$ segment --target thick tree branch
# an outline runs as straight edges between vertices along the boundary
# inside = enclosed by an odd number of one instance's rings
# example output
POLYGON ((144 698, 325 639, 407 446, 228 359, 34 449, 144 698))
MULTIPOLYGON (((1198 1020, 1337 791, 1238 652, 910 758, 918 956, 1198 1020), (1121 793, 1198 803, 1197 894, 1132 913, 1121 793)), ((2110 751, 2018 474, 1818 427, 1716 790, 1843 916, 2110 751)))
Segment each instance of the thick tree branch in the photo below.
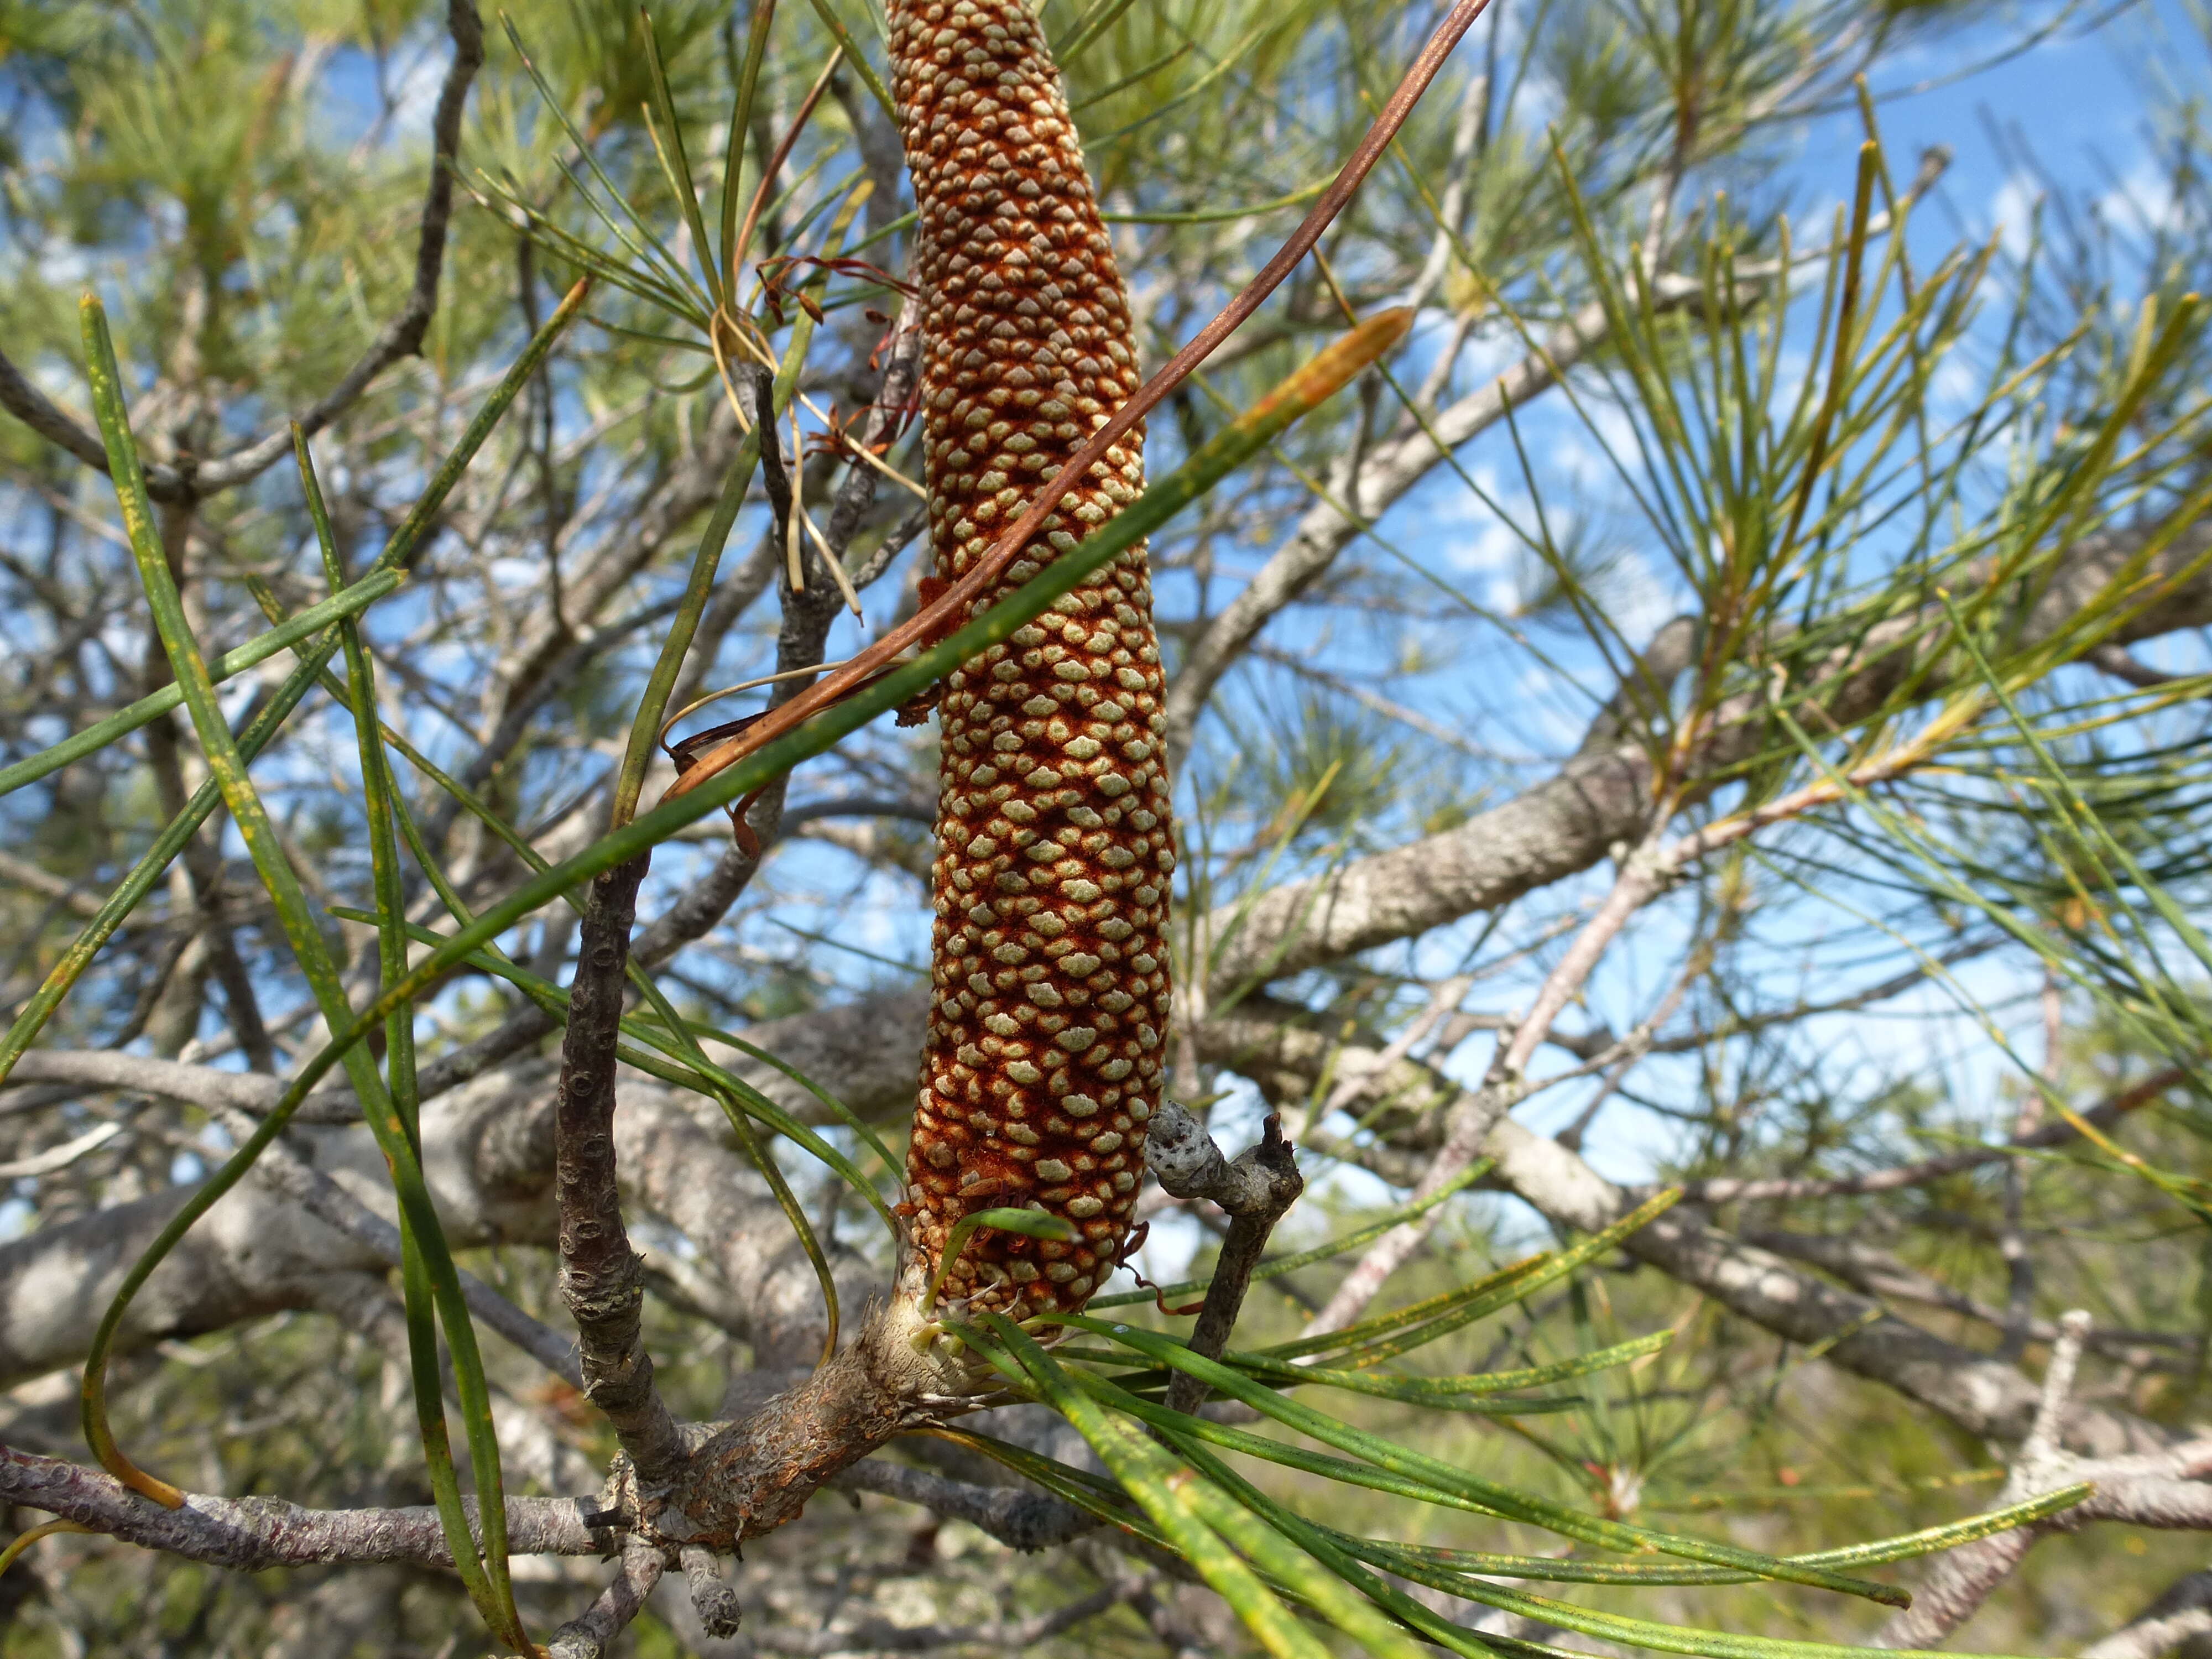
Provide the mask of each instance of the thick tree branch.
POLYGON ((2201 1482, 2212 1469, 2212 1438, 2199 1437, 2157 1454, 2094 1459, 2076 1457, 2059 1447, 2090 1316, 2078 1310, 2062 1316, 2062 1337, 2053 1347, 2032 1428, 2021 1446, 1996 1507, 2009 1505, 2081 1482, 2093 1482, 2095 1490, 2085 1500, 2059 1513, 1957 1548, 1941 1557, 1914 1595, 1912 1606, 1891 1617, 1875 1638, 1875 1645, 1894 1649, 1930 1647, 1966 1622, 2044 1535, 2074 1531, 2091 1521, 2118 1521, 2139 1526, 2200 1530, 2212 1528, 2212 1487, 2201 1482))
MULTIPOLYGON (((32 1050, 22 1055, 0 1089, 33 1085, 71 1085, 88 1091, 125 1090, 179 1100, 209 1108, 229 1108, 260 1115, 275 1107, 285 1087, 280 1079, 108 1050, 32 1050)), ((359 1122, 359 1106, 349 1085, 317 1090, 299 1109, 292 1121, 303 1124, 359 1122)))
POLYGON ((1030 1553, 1054 1547, 1094 1530, 1100 1523, 1085 1511, 1050 1495, 1016 1487, 978 1486, 872 1456, 854 1464, 833 1478, 830 1484, 843 1489, 874 1492, 928 1508, 943 1517, 962 1519, 1013 1549, 1030 1553))
POLYGON ((633 1539, 623 1546, 616 1576, 585 1613, 559 1628, 548 1648, 548 1659, 601 1659, 618 1635, 635 1620, 662 1576, 667 1564, 662 1550, 633 1539))
MULTIPOLYGON (((1887 1313, 1877 1301, 1842 1290, 1766 1251, 1750 1247, 1679 1206, 1627 1240, 1624 1249, 1753 1322, 1804 1346, 1824 1345, 1830 1361, 1902 1393, 1981 1437, 2010 1441, 2025 1436, 2036 1409, 2039 1391, 2016 1367, 1953 1343, 1887 1313)), ((1636 1199, 1600 1176, 1576 1153, 1505 1117, 1494 1120, 1480 1151, 1498 1164, 1490 1179, 1555 1222, 1588 1233, 1601 1231, 1634 1207, 1636 1199)), ((1270 1005, 1248 998, 1233 1015, 1209 1022, 1198 1035, 1205 1057, 1251 1078, 1270 1098, 1303 1098, 1334 1054, 1338 1066, 1366 1062, 1383 1045, 1341 1044, 1313 1031, 1265 1018, 1270 1005)), ((2160 1450, 2169 1437, 2152 1425, 2120 1411, 2077 1407, 2069 1433, 2085 1450, 2100 1455, 2160 1450)), ((1420 1111, 1452 1110, 1472 1096, 1425 1067, 1406 1060, 1377 1095, 1419 1103, 1420 1111)))
MULTIPOLYGON (((763 1182, 724 1140, 719 1113, 651 1079, 630 1077, 615 1130, 617 1167, 629 1200, 676 1224, 701 1252, 694 1267, 722 1284, 764 1364, 811 1359, 821 1348, 823 1318, 814 1273, 763 1182)), ((138 1296, 118 1341, 120 1352, 224 1328, 277 1311, 324 1306, 335 1285, 387 1267, 389 1237, 325 1224, 266 1182, 252 1181, 234 1190, 190 1232, 138 1296)), ((544 1062, 532 1062, 429 1101, 422 1113, 425 1175, 456 1246, 495 1242, 542 1246, 553 1241, 554 1115, 544 1062)), ((167 1220, 190 1189, 183 1187, 48 1225, 0 1248, 0 1387, 78 1361, 124 1270, 167 1220)), ((294 1131, 318 1178, 331 1180, 362 1212, 389 1226, 389 1176, 363 1127, 294 1131)), ((170 1062, 167 1091, 226 1111, 229 1085, 270 1081, 170 1062), (198 1093, 175 1073, 197 1073, 208 1085, 198 1093)), ((845 1294, 857 1305, 871 1287, 865 1265, 842 1251, 836 1258, 845 1294)), ((550 1361, 568 1346, 539 1328, 531 1350, 550 1361)))
POLYGON ((2082 1650, 2080 1659, 2154 1659, 2180 1648, 2185 1642, 2212 1633, 2212 1571, 2187 1574, 2167 1589, 2130 1623, 2082 1650))
MULTIPOLYGON (((1626 746, 1574 756, 1552 779, 1447 832, 1343 866, 1328 874, 1224 905, 1207 925, 1219 942, 1212 981, 1224 989, 1304 970, 1486 910, 1591 867, 1622 844, 1643 840, 1653 810, 1651 762, 1641 748, 1626 746)), ((1845 727, 1863 718, 1927 665, 1923 654, 1942 649, 1949 623, 1941 605, 1914 607, 1872 628, 1849 654, 1820 668, 1819 682, 1836 687, 1811 725, 1845 727)), ((2086 538, 2060 555, 2033 607, 2019 619, 2013 637, 2023 649, 2063 627, 2103 591, 2152 532, 2125 530, 2086 538)), ((2124 641, 2212 622, 2212 568, 2194 568, 2212 544, 2212 524, 2187 528, 2148 563, 2138 591, 2152 596, 2118 632, 2124 641)), ((1765 741, 1764 694, 1723 705, 1692 763, 1701 775, 1747 757, 1765 741)), ((1934 673, 1918 682, 1921 697, 1938 696, 1948 682, 1934 673)))
MULTIPOLYGON (((450 1568, 451 1559, 436 1512, 431 1506, 318 1511, 267 1498, 232 1498, 189 1493, 182 1508, 172 1510, 149 1503, 101 1471, 0 1445, 0 1501, 42 1510, 133 1544, 240 1572, 329 1563, 404 1561, 450 1568)), ((516 1554, 596 1555, 612 1547, 612 1534, 590 1523, 597 1505, 588 1499, 512 1498, 506 1503, 510 1546, 516 1554)), ((464 1498, 474 1522, 475 1499, 464 1498)))
MULTIPOLYGON (((388 1267, 402 1267, 405 1251, 400 1230, 296 1153, 282 1137, 265 1149, 253 1170, 258 1182, 296 1203, 320 1222, 368 1249, 388 1267)), ((457 1269, 463 1296, 471 1315, 535 1359, 572 1388, 584 1386, 573 1346, 470 1272, 457 1269)), ((256 1127, 251 1115, 227 1107, 217 1114, 235 1139, 247 1139, 256 1127)))

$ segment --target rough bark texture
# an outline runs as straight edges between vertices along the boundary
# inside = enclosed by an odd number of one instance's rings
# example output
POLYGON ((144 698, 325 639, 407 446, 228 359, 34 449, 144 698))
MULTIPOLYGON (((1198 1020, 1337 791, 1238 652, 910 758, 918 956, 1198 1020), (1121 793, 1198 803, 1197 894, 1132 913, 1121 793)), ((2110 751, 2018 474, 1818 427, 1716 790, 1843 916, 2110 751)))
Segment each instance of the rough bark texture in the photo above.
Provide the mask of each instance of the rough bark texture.
POLYGON ((578 1328, 586 1395, 608 1416, 627 1450, 656 1480, 672 1467, 678 1455, 673 1424, 653 1388, 652 1359, 640 1336, 645 1282, 641 1261, 630 1245, 621 1208, 614 1131, 617 1035, 623 1012, 629 933, 647 860, 641 858, 602 874, 592 882, 579 945, 556 1109, 556 1194, 559 1212, 560 1290, 578 1328))
MULTIPOLYGON (((135 1544, 242 1572, 335 1562, 405 1561, 450 1566, 451 1558, 436 1511, 429 1506, 325 1510, 309 1510, 279 1499, 194 1494, 177 1510, 154 1504, 100 1470, 0 1445, 0 1500, 48 1512, 135 1544)), ((591 1504, 576 1498, 514 1498, 506 1504, 510 1545, 515 1553, 597 1554, 609 1547, 613 1534, 592 1524, 591 1504)), ((471 1495, 462 1499, 474 1525, 477 1500, 471 1495)))
MULTIPOLYGON (((1247 1292, 1273 1229, 1304 1190, 1292 1145, 1283 1136, 1280 1115, 1272 1114, 1266 1119, 1262 1139, 1231 1163, 1183 1108, 1170 1101, 1163 1108, 1163 1130, 1171 1122, 1178 1128, 1186 1164, 1179 1182, 1164 1166, 1157 1170, 1163 1188, 1180 1198, 1206 1197, 1219 1204, 1231 1217, 1199 1316, 1188 1339, 1190 1350, 1209 1358, 1219 1358, 1236 1325, 1247 1292), (1203 1147, 1193 1146, 1193 1131, 1203 1147)), ((1206 1396, 1206 1385, 1187 1372, 1176 1371, 1170 1379, 1167 1400, 1170 1409, 1194 1413, 1206 1396)))
MULTIPOLYGON (((951 1227, 974 1208, 1033 1205, 1071 1220, 1083 1235, 1076 1244, 991 1231, 974 1238, 946 1277, 947 1295, 1009 1311, 1078 1308, 1113 1268, 1141 1177, 1145 1125, 1158 1102, 1170 995, 1164 933, 1174 848, 1161 741, 1163 685, 1145 554, 1139 547, 1057 602, 1052 611, 948 678, 942 697, 943 744, 931 1014, 909 1160, 912 1250, 903 1285, 913 1295, 937 1267, 951 1227)), ((1139 384, 1128 307, 1047 44, 1024 0, 894 1, 890 9, 896 90, 919 206, 917 268, 927 306, 922 390, 938 577, 957 579, 1139 384)), ((1043 543, 1063 553, 1135 496, 1143 483, 1139 431, 1110 451, 1044 523, 1043 543)), ((1025 582, 1040 567, 1029 556, 1010 566, 1003 588, 1025 582)))
MULTIPOLYGON (((809 1364, 820 1353, 826 1327, 817 1277, 765 1183, 732 1146, 719 1111, 696 1097, 625 1073, 613 1151, 627 1202, 666 1220, 695 1243, 715 1318, 750 1340, 764 1366, 809 1364)), ((282 1187, 256 1177, 227 1195, 174 1250, 141 1291, 118 1337, 118 1352, 210 1332, 285 1310, 321 1308, 363 1272, 382 1273, 385 1260, 366 1243, 319 1222, 282 1187)), ((545 1061, 499 1072, 426 1103, 422 1114, 423 1165, 434 1199, 457 1248, 490 1243, 544 1247, 553 1243, 554 1103, 545 1061)), ((181 1186, 50 1226, 0 1247, 0 1388, 78 1361, 122 1274, 191 1190, 181 1186)), ((358 1125, 294 1133, 295 1148, 366 1208, 392 1219, 390 1179, 368 1132, 358 1125)), ((839 1249, 831 1255, 848 1307, 881 1290, 880 1279, 857 1255, 839 1249)), ((173 1066, 206 1078, 211 1110, 234 1095, 231 1079, 254 1085, 264 1110, 282 1085, 205 1067, 173 1066)), ((886 1001, 891 1030, 917 1034, 921 1023, 913 999, 903 996, 886 1001)), ((857 1097, 872 1116, 884 1121, 904 1102, 905 1089, 857 1097)))
POLYGON ((724 1551, 795 1521, 823 1483, 900 1434, 935 1419, 942 1407, 959 1410, 978 1381, 967 1364, 916 1338, 928 1329, 914 1304, 902 1301, 872 1310, 856 1340, 805 1380, 732 1423, 691 1432, 693 1443, 679 1485, 665 1497, 642 1491, 628 1468, 617 1469, 617 1503, 629 1523, 648 1539, 674 1547, 692 1542, 724 1551))

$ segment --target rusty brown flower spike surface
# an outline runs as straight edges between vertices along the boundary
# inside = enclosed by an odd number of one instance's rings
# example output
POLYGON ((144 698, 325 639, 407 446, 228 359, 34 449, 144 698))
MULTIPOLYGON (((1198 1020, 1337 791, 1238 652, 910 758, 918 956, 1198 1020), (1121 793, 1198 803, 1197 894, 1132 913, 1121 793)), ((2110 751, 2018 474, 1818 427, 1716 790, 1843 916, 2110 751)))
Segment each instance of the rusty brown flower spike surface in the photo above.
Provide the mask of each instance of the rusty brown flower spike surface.
MULTIPOLYGON (((931 1016, 908 1161, 909 1295, 929 1280, 959 1219, 985 1207, 1035 1207, 1067 1219, 1081 1235, 1072 1243, 980 1228, 945 1277, 943 1299, 1021 1315, 1078 1308, 1115 1268, 1141 1177, 1146 1125, 1158 1101, 1170 991, 1164 936, 1174 849, 1160 739, 1162 675, 1141 544, 946 681, 939 705, 942 744, 931 1016)), ((922 392, 936 574, 952 580, 981 558, 1039 488, 1139 385, 1130 312, 1052 57, 1026 0, 890 0, 894 82, 918 204, 917 268, 927 305, 922 392)), ((1133 500, 1143 484, 1139 428, 1068 494, 983 609, 1133 500)))

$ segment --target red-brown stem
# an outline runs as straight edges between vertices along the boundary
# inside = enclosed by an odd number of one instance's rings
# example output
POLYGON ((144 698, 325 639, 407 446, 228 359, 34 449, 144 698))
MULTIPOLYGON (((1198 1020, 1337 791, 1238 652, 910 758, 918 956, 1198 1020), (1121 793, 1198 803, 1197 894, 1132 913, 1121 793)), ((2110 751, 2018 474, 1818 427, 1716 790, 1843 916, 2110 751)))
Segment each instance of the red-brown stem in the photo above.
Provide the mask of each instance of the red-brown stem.
POLYGON ((732 268, 726 275, 732 305, 734 309, 738 271, 750 248, 750 240, 773 191, 780 172, 830 81, 839 59, 836 54, 805 96, 791 125, 770 157, 750 204, 733 246, 732 268))

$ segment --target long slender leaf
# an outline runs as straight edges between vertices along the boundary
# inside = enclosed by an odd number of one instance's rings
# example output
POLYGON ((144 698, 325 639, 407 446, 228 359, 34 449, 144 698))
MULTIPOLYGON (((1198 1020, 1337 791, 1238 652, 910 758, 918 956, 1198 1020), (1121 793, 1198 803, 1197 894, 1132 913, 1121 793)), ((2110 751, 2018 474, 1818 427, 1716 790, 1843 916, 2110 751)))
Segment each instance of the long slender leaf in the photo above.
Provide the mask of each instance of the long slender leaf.
MULTIPOLYGON (((352 617, 391 594, 408 580, 404 571, 383 568, 222 656, 208 665, 211 683, 221 683, 323 631, 337 620, 352 617)), ((185 692, 173 682, 55 745, 0 771, 0 797, 36 781, 77 759, 100 750, 183 704, 185 692)))
MULTIPOLYGON (((169 823, 61 957, 0 1040, 0 1081, 9 1073, 93 962, 222 799, 212 779, 196 790, 187 806, 169 823)), ((404 571, 424 547, 451 491, 497 424, 585 303, 589 284, 579 283, 535 335, 434 473, 429 483, 380 554, 374 572, 404 571)), ((314 684, 318 675, 339 647, 335 635, 325 635, 289 675, 238 738, 239 752, 249 763, 264 749, 314 684)))
POLYGON ((1073 1314, 1048 1314, 1039 1318, 1115 1340, 1200 1379, 1214 1390, 1244 1401, 1289 1427, 1390 1470, 1470 1498, 1504 1514, 1603 1548, 1636 1552, 1650 1550, 1898 1605, 1904 1598, 1892 1588, 1706 1540, 1607 1521, 1500 1486, 1280 1396, 1227 1366, 1197 1354, 1160 1335, 1073 1314))
POLYGON ((989 1331, 1006 1346, 1040 1393, 1079 1431, 1140 1507, 1269 1652, 1282 1659, 1328 1659, 1328 1649, 1299 1623, 1273 1591, 1227 1545, 1200 1512, 1186 1485, 1189 1474, 1126 1425, 1097 1407, 1025 1332, 998 1315, 985 1315, 989 1331))
MULTIPOLYGON (((92 396, 130 545, 161 638, 211 773, 326 1022, 335 1030, 351 1022, 344 986, 222 714, 162 548, 122 398, 119 373, 100 304, 88 295, 81 307, 92 396)), ((405 1128, 369 1054, 357 1045, 345 1058, 349 1078, 392 1170, 401 1212, 442 1307, 465 1413, 489 1423, 489 1407, 471 1326, 456 1273, 405 1128)), ((485 1507, 485 1578, 480 1608, 496 1635, 527 1644, 505 1572, 503 1489, 495 1441, 487 1441, 488 1459, 471 1461, 485 1507)), ((104 1385, 106 1346, 114 1338, 114 1322, 103 1322, 86 1366, 82 1400, 86 1437, 111 1474, 167 1502, 176 1495, 143 1475, 117 1446, 106 1420, 104 1385)), ((474 1549, 455 1489, 441 1506, 457 1561, 474 1549)), ((149 1249, 129 1277, 141 1277, 160 1256, 149 1249)), ((435 1370, 434 1347, 427 1364, 435 1370)))

